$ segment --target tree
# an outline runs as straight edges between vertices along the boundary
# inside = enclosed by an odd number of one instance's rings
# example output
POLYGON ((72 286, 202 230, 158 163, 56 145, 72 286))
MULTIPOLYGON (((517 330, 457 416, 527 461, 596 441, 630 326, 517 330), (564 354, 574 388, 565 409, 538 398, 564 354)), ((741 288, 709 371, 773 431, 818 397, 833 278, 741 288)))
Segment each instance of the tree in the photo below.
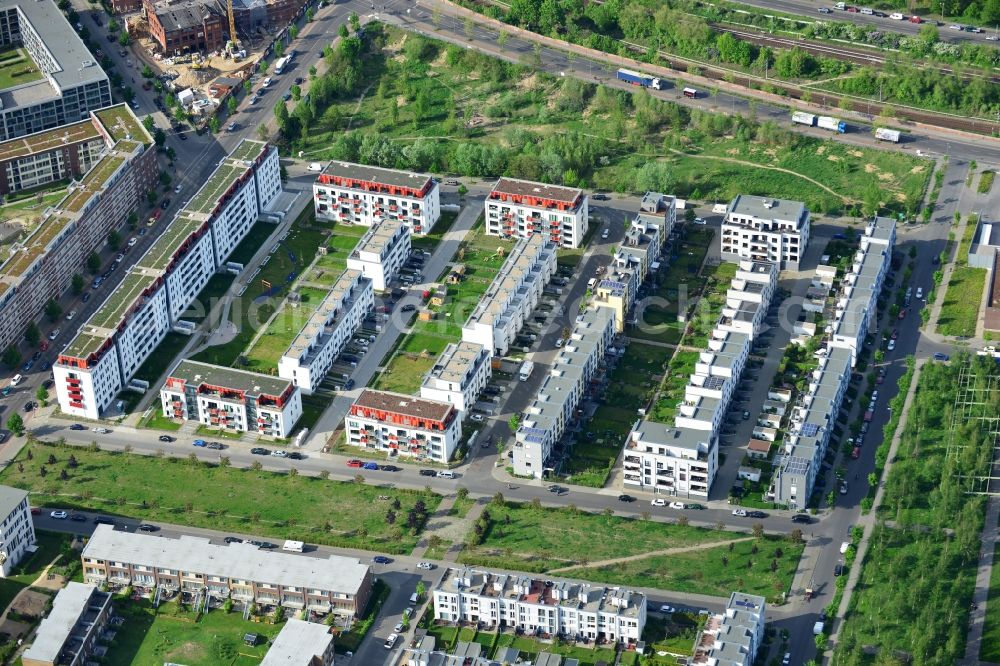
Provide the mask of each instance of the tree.
POLYGON ((418 599, 419 600, 424 598, 426 594, 426 585, 422 580, 417 583, 415 591, 418 599))
POLYGON ((62 308, 55 299, 49 299, 44 308, 44 312, 51 322, 55 322, 62 313, 62 308))
POLYGON ((107 243, 109 247, 113 250, 117 251, 121 245, 122 240, 121 236, 118 232, 113 230, 109 234, 107 238, 107 243))
POLYGON ((76 273, 71 277, 71 290, 74 295, 78 295, 82 293, 84 286, 84 279, 80 274, 76 273))
POLYGON ((166 139, 166 134, 162 129, 157 127, 153 132, 154 143, 159 147, 164 147, 166 139))
POLYGON ((509 418, 508 423, 509 428, 512 433, 516 433, 520 425, 521 419, 519 414, 514 414, 509 418))
POLYGON ((356 34, 360 29, 360 18, 356 12, 352 12, 349 14, 348 21, 352 29, 356 34))
POLYGON ((298 85, 291 85, 290 92, 294 101, 298 102, 301 98, 301 87, 298 85))
POLYGON ((316 79, 318 71, 315 65, 310 65, 308 72, 310 80, 312 80, 316 79))
POLYGON ((763 538, 764 534, 764 528, 763 524, 758 522, 752 525, 752 534, 754 538, 759 539, 763 538))
POLYGON ((39 385, 35 395, 42 407, 46 407, 49 396, 48 390, 46 389, 44 385, 39 385))
POLYGON ((128 47, 130 43, 130 35, 126 32, 122 32, 119 36, 118 40, 119 44, 123 47, 128 47))
POLYGON ((7 420, 7 428, 17 436, 23 435, 24 431, 24 425, 21 416, 17 413, 12 413, 7 420))
POLYGON ((234 96, 230 96, 227 100, 227 109, 229 114, 232 115, 236 113, 238 106, 237 100, 234 96))
POLYGON ((36 323, 32 321, 29 323, 24 332, 24 338, 30 346, 37 347, 41 339, 41 333, 36 323))
POLYGON ((21 355, 15 344, 10 344, 4 351, 1 359, 4 365, 12 369, 16 367, 21 362, 21 355))
POLYGON ((456 498, 463 501, 468 498, 469 492, 468 488, 464 487, 465 486, 460 486, 456 492, 456 498))
POLYGON ((214 134, 218 133, 220 129, 221 123, 217 115, 213 115, 209 120, 208 125, 210 131, 214 134))
POLYGON ((289 27, 289 34, 292 40, 297 38, 299 34, 299 28, 294 24, 289 27))
POLYGON ((314 19, 315 14, 315 10, 314 9, 310 7, 305 13, 306 22, 312 22, 314 19))
POLYGON ((155 122, 152 116, 148 116, 148 115, 144 117, 142 122, 145 129, 148 131, 152 132, 155 122))

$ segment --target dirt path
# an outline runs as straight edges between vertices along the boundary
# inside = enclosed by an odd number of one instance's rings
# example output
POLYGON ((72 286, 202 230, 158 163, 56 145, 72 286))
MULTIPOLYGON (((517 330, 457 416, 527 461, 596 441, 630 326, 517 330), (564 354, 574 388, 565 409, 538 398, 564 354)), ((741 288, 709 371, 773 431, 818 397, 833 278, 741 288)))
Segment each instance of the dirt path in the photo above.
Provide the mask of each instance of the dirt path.
POLYGON ((598 567, 639 560, 655 556, 668 555, 709 549, 729 544, 754 540, 753 536, 730 540, 704 543, 691 546, 671 548, 622 557, 599 561, 589 562, 585 565, 578 564, 547 570, 547 574, 562 572, 583 567, 589 568, 598 567))

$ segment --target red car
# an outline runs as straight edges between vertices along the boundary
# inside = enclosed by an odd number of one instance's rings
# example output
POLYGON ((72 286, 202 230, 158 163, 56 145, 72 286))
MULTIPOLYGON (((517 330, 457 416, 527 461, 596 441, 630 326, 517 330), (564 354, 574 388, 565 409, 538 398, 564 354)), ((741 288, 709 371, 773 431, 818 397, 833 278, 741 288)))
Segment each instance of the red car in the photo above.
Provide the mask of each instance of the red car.
POLYGON ((363 461, 356 459, 352 459, 347 462, 347 466, 354 468, 360 468, 364 465, 363 461))
POLYGON ((895 340, 898 339, 898 335, 899 335, 898 329, 893 329, 891 333, 891 339, 895 340))
POLYGON ((860 455, 861 450, 859 446, 855 446, 852 451, 851 456, 854 459, 858 459, 860 455))
POLYGON ((906 309, 902 309, 899 313, 898 318, 899 320, 903 320, 905 317, 907 313, 906 309))
POLYGON ((32 507, 31 510, 31 515, 40 515, 41 513, 41 509, 37 507, 32 507))

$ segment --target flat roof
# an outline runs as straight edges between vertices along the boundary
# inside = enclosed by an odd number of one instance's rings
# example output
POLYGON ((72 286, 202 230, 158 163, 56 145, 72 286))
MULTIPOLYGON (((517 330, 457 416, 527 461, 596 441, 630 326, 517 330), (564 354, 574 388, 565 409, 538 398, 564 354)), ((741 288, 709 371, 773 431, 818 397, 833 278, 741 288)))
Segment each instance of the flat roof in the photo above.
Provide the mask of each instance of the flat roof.
POLYGON ((428 373, 424 381, 425 385, 432 379, 438 379, 443 381, 459 383, 463 382, 478 359, 489 360, 490 354, 483 355, 484 348, 481 344, 464 341, 456 343, 449 343, 439 356, 435 364, 428 373))
POLYGON ((136 141, 152 146, 153 138, 127 104, 122 103, 91 112, 93 114, 115 142, 126 140, 136 141))
POLYGON ((0 161, 5 161, 62 148, 64 146, 91 140, 105 140, 90 119, 8 140, 0 143, 0 161))
POLYGON ((4 519, 10 515, 24 500, 28 495, 27 491, 9 486, 0 485, 0 515, 4 519))
POLYGON ((158 2, 154 4, 154 11, 166 32, 203 27, 202 15, 206 12, 216 15, 220 15, 219 9, 210 3, 199 0, 186 0, 179 2, 175 1, 168 2, 158 2))
POLYGON ((330 632, 330 626, 296 619, 288 619, 273 641, 260 666, 313 666, 315 659, 320 659, 329 649, 334 637, 330 632))
POLYGON ((186 535, 176 538, 117 531, 110 525, 98 525, 83 551, 82 557, 109 561, 152 566, 199 573, 255 582, 356 595, 369 572, 369 567, 355 558, 334 555, 324 558, 263 550, 249 543, 218 545, 210 543, 208 538, 186 535))
POLYGON ((133 267, 115 289, 95 312, 66 347, 63 355, 79 358, 85 358, 99 350, 108 339, 113 336, 124 318, 125 312, 132 307, 143 292, 154 285, 159 276, 157 272, 139 267, 133 267))
POLYGON ((419 190, 426 186, 432 178, 430 175, 340 161, 332 161, 325 166, 322 173, 330 176, 360 180, 395 187, 404 187, 419 190))
POLYGON ((572 188, 511 178, 503 177, 497 181, 490 193, 501 193, 519 196, 528 196, 544 198, 571 204, 575 203, 579 197, 583 195, 583 191, 578 188, 572 188))
POLYGON ((389 412, 417 418, 444 421, 450 413, 454 411, 454 406, 449 403, 421 398, 399 393, 365 389, 353 405, 358 407, 389 412))
POLYGON ((41 622, 33 643, 24 653, 23 658, 41 662, 66 663, 58 660, 69 639, 83 640, 83 636, 73 637, 74 630, 85 616, 91 605, 91 599, 96 595, 102 605, 110 601, 110 594, 100 591, 93 585, 70 581, 65 588, 58 591, 49 614, 41 622))
POLYGON ((735 214, 749 216, 765 220, 786 220, 800 223, 807 211, 804 202, 741 194, 736 196, 730 204, 726 215, 735 214))
POLYGON ((292 385, 291 381, 272 376, 221 366, 189 360, 181 360, 170 374, 170 378, 180 379, 193 385, 205 384, 213 386, 246 391, 253 394, 264 394, 274 396, 280 396, 292 385))
POLYGON ((135 265, 160 271, 164 271, 180 247, 206 223, 206 221, 193 219, 187 216, 181 211, 140 258, 135 265))
POLYGON ((39 257, 43 255, 50 243, 61 234, 73 220, 63 215, 52 214, 47 216, 24 242, 21 248, 12 253, 8 259, 0 267, 0 279, 18 278, 26 273, 39 257))
POLYGON ((706 452, 710 449, 713 436, 711 431, 680 427, 645 420, 639 422, 633 430, 634 438, 629 438, 640 442, 689 450, 696 452, 706 452))
POLYGON ((73 190, 57 207, 71 213, 79 213, 91 199, 93 195, 102 189, 108 181, 126 161, 126 157, 116 152, 112 152, 104 156, 83 178, 80 182, 80 186, 73 190))
POLYGON ((184 210, 191 213, 206 215, 212 214, 220 199, 229 189, 232 185, 254 167, 253 162, 261 156, 267 149, 267 143, 245 139, 227 157, 222 160, 205 183, 192 198, 186 206, 184 210))

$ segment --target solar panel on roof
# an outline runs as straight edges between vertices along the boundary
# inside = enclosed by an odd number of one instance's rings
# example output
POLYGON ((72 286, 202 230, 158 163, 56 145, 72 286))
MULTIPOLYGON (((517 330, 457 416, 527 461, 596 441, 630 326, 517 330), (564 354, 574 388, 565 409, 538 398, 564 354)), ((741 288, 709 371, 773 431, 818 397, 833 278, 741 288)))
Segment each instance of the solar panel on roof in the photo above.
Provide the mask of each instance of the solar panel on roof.
POLYGON ((814 423, 805 423, 802 428, 802 435, 809 437, 813 437, 817 435, 819 431, 819 426, 814 423))

